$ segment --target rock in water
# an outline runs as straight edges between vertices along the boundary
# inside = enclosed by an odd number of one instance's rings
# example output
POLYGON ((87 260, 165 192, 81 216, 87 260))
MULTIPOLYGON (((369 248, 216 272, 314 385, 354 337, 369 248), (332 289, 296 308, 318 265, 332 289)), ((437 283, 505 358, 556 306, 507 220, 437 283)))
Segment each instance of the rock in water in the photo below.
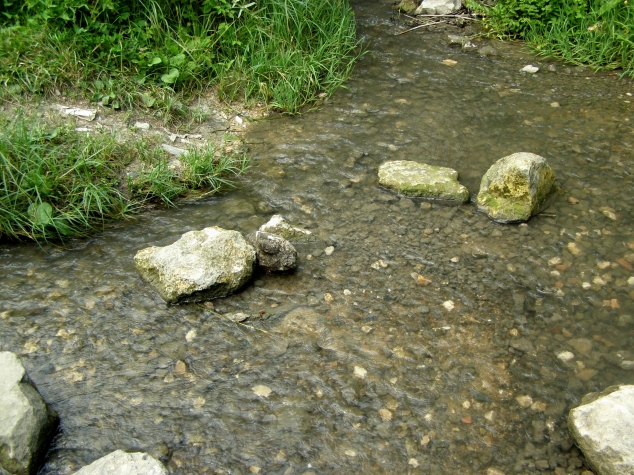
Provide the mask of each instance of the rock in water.
POLYGON ((268 222, 260 227, 258 231, 277 235, 291 242, 310 242, 315 241, 315 238, 310 231, 301 228, 295 227, 290 224, 280 215, 274 215, 268 222))
POLYGON ((253 237, 253 241, 256 251, 258 265, 264 269, 267 273, 276 272, 285 272, 296 268, 297 264, 297 252, 290 242, 278 235, 257 231, 253 237))
POLYGON ((598 394, 591 394, 584 397, 582 405, 570 411, 568 418, 568 427, 577 444, 596 473, 602 475, 634 475, 634 385, 624 385, 617 387, 611 387, 598 394))
POLYGON ((134 256, 135 264, 142 278, 168 303, 191 302, 226 296, 238 290, 251 278, 256 259, 255 250, 244 238, 241 233, 211 226, 202 230, 185 233, 178 241, 166 247, 152 247, 141 250, 134 256))
POLYGON ((409 14, 413 14, 419 6, 420 0, 401 0, 399 4, 398 5, 399 10, 402 12, 409 14))
POLYGON ((168 475, 167 469, 158 461, 146 453, 126 453, 121 450, 117 450, 99 459, 75 472, 75 475, 168 475))
POLYGON ((457 181, 459 173, 453 169, 425 164, 412 161, 390 161, 382 164, 379 168, 379 184, 408 196, 416 196, 430 199, 449 200, 464 202, 469 201, 469 191, 457 181))
POLYGON ((546 159, 535 154, 522 152, 510 155, 499 160, 493 165, 489 169, 482 178, 480 190, 476 201, 480 210, 487 213, 492 220, 501 223, 523 222, 544 209, 550 197, 555 190, 555 180, 553 172, 546 159))
POLYGON ((57 415, 42 399, 36 389, 32 386, 24 368, 16 355, 10 352, 0 352, 0 474, 6 472, 11 475, 29 475, 35 473, 47 450, 48 446, 56 428, 57 420, 57 415))
POLYGON ((418 7, 415 11, 415 15, 425 14, 440 15, 445 15, 449 14, 458 10, 462 7, 462 0, 424 0, 418 7))

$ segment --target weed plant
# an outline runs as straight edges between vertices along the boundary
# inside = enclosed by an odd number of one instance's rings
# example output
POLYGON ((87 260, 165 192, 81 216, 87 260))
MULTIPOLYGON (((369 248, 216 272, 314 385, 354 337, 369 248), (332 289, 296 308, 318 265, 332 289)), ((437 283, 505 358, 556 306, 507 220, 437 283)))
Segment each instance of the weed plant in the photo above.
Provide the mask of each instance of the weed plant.
POLYGON ((50 94, 57 91, 78 93, 104 105, 116 108, 129 107, 135 104, 158 111, 172 111, 179 102, 174 96, 188 97, 213 83, 218 84, 226 97, 266 102, 278 110, 295 113, 322 93, 329 94, 346 79, 358 54, 353 14, 346 0, 262 0, 256 3, 244 0, 149 0, 134 2, 123 0, 30 0, 20 1, 0 0, 0 62, 0 86, 2 95, 35 94, 50 94))
POLYGON ((0 120, 0 238, 41 240, 62 239, 85 235, 101 227, 110 219, 128 217, 153 201, 159 200, 168 205, 191 189, 201 189, 208 195, 233 184, 232 179, 249 165, 244 155, 230 156, 221 154, 212 148, 191 151, 181 157, 176 168, 169 166, 175 161, 151 142, 119 143, 111 135, 103 134, 87 135, 74 130, 69 126, 50 128, 20 114, 14 120, 0 120), (127 166, 134 163, 139 171, 131 176, 126 174, 127 166))
POLYGON ((490 7, 472 0, 468 2, 468 6, 486 15, 484 24, 492 32, 503 38, 519 37, 526 40, 528 45, 540 54, 560 57, 574 64, 586 64, 596 69, 622 69, 624 74, 634 78, 634 6, 628 4, 628 0, 499 0, 490 7))

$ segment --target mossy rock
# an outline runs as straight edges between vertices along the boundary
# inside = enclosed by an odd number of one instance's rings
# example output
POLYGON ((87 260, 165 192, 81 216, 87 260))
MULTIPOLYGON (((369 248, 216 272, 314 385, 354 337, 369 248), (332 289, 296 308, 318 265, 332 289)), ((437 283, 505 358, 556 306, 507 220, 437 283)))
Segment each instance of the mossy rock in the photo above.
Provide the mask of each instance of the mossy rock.
POLYGON ((378 171, 380 185, 398 192, 406 196, 419 197, 430 199, 465 202, 469 200, 469 190, 458 182, 458 172, 450 168, 429 165, 412 161, 390 161, 382 164, 378 171))
POLYGON ((399 4, 398 5, 398 9, 402 12, 408 14, 413 14, 416 10, 420 4, 420 0, 401 0, 399 4))
POLYGON ((554 174, 546 159, 536 154, 520 152, 505 157, 497 161, 483 176, 479 193, 476 201, 479 209, 487 214, 493 221, 501 223, 509 223, 524 222, 540 212, 547 206, 549 200, 556 188, 554 174))

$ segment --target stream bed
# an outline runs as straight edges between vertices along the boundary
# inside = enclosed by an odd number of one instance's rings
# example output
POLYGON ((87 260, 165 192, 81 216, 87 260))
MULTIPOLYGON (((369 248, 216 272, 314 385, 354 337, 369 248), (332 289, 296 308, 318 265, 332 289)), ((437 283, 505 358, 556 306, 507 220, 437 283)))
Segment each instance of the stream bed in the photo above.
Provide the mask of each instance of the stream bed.
POLYGON ((35 385, 60 416, 61 426, 41 474, 68 474, 113 450, 146 451, 165 462, 172 474, 311 474, 358 473, 485 474, 581 473, 588 467, 567 433, 566 416, 586 393, 634 381, 634 198, 630 82, 565 64, 540 61, 515 44, 494 44, 499 56, 484 57, 447 46, 446 33, 418 30, 402 35, 387 1, 357 0, 353 2, 367 51, 347 85, 317 110, 298 117, 284 117, 257 123, 247 137, 253 165, 236 191, 173 209, 155 211, 70 245, 71 249, 26 244, 0 246, 0 350, 17 352, 35 385), (145 247, 171 244, 185 232, 215 226, 252 233, 275 213, 313 232, 316 241, 297 245, 300 267, 291 275, 259 275, 240 293, 202 305, 168 306, 141 281, 133 266, 133 254, 145 247), (498 159, 521 150, 546 156, 555 173, 559 190, 548 210, 522 225, 496 225, 472 204, 455 205, 404 198, 378 187, 377 167, 388 159, 405 159, 455 168, 474 199, 483 173, 498 159), (238 325, 218 315, 239 310, 254 317, 238 325), (519 73, 522 66, 540 63, 537 75, 519 73))

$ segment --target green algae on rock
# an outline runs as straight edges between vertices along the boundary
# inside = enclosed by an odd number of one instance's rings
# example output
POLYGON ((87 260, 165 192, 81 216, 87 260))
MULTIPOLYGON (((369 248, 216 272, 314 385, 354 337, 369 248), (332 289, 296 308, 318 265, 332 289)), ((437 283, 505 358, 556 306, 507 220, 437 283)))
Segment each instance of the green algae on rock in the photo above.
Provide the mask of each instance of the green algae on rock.
POLYGON ((511 223, 528 221, 531 217, 542 211, 546 206, 550 197, 555 190, 555 180, 553 172, 546 159, 536 154, 521 152, 504 157, 491 166, 482 178, 480 190, 476 200, 479 210, 486 213, 493 221, 501 223, 511 223))
POLYGON ((429 165, 412 161, 405 161, 399 160, 385 162, 379 168, 379 181, 380 185, 394 190, 407 196, 421 197, 429 199, 446 200, 465 202, 469 200, 469 190, 458 182, 458 172, 450 168, 429 165))

